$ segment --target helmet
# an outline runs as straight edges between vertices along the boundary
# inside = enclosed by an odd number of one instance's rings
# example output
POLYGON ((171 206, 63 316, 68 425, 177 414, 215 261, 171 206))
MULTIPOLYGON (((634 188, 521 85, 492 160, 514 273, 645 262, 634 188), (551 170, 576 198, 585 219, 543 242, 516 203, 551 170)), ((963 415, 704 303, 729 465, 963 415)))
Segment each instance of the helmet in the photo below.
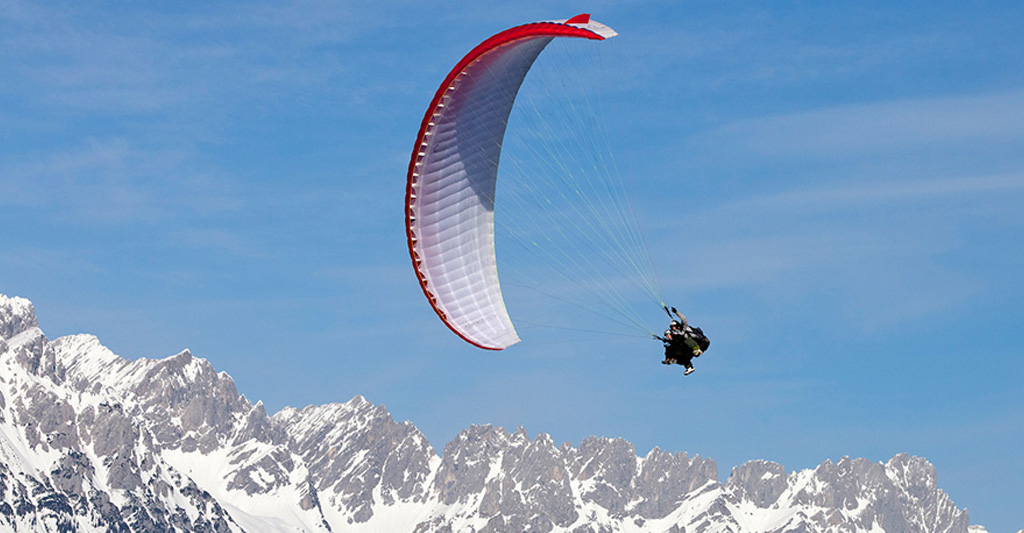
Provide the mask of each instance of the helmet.
POLYGON ((674 329, 678 329, 680 326, 680 322, 679 322, 676 320, 672 320, 670 323, 670 328, 674 329))

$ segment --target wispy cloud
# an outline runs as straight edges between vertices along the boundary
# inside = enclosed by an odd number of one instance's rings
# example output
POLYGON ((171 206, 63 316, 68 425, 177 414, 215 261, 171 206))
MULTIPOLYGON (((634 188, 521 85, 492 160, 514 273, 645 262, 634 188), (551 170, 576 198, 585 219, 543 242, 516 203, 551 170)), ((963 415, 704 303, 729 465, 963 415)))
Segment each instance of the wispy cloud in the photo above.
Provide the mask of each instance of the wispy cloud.
POLYGON ((304 95, 312 89, 329 92, 342 76, 350 76, 373 62, 372 55, 343 53, 345 47, 377 33, 392 31, 403 22, 383 10, 357 8, 348 3, 298 1, 285 3, 259 3, 230 7, 204 6, 186 10, 171 10, 139 5, 98 16, 94 11, 5 2, 6 13, 0 19, 0 43, 5 51, 0 63, 8 78, 7 88, 30 102, 41 102, 79 111, 102 112, 118 116, 142 113, 193 112, 201 105, 203 114, 220 116, 240 103, 304 95))
POLYGON ((32 89, 31 98, 78 108, 100 108, 107 111, 132 112, 159 110, 194 97, 194 91, 190 91, 173 75, 174 65, 179 65, 187 47, 165 46, 154 34, 139 30, 147 26, 143 20, 138 20, 131 31, 114 30, 105 22, 76 16, 76 11, 35 6, 29 7, 15 3, 20 16, 10 24, 1 41, 6 51, 5 69, 20 80, 18 86, 32 89))
POLYGON ((962 199, 986 195, 1024 193, 1024 174, 1001 174, 992 175, 927 179, 894 180, 835 185, 827 187, 806 188, 745 198, 719 206, 719 208, 740 212, 747 212, 753 209, 768 209, 794 211, 821 211, 859 207, 882 208, 880 204, 885 203, 890 209, 892 201, 904 205, 917 201, 926 201, 954 197, 962 199))
POLYGON ((80 223, 103 222, 147 221, 186 213, 195 214, 237 209, 239 201, 230 179, 212 179, 210 170, 194 169, 193 152, 185 148, 144 146, 126 138, 90 138, 80 145, 50 152, 42 157, 20 154, 14 162, 2 169, 4 179, 0 181, 0 205, 40 208, 36 215, 76 220, 80 223))
MULTIPOLYGON (((1009 214, 1007 206, 1024 195, 1024 174, 872 182, 801 188, 770 194, 753 196, 709 207, 694 217, 674 222, 685 225, 691 233, 687 248, 656 248, 656 264, 672 266, 664 280, 668 293, 707 292, 740 289, 775 306, 795 305, 810 299, 820 302, 815 308, 864 324, 895 324, 938 313, 966 303, 982 292, 999 290, 981 274, 950 259, 989 250, 990 242, 968 232, 980 217, 987 217, 990 236, 999 235, 1006 227, 1024 224, 1021 214, 1009 214), (999 223, 988 219, 995 213, 1002 213, 999 223)), ((656 231, 671 230, 669 225, 656 231)))
POLYGON ((247 242, 242 236, 235 232, 214 228, 186 228, 173 232, 169 237, 169 242, 172 246, 191 249, 212 250, 232 256, 255 257, 260 255, 254 249, 251 243, 247 242))
POLYGON ((729 146, 730 150, 741 151, 758 156, 787 156, 804 155, 824 157, 866 153, 895 152, 924 145, 934 144, 952 146, 977 142, 1024 142, 1024 91, 989 95, 897 101, 843 106, 776 116, 762 117, 733 122, 717 128, 699 137, 697 143, 709 146, 729 146))

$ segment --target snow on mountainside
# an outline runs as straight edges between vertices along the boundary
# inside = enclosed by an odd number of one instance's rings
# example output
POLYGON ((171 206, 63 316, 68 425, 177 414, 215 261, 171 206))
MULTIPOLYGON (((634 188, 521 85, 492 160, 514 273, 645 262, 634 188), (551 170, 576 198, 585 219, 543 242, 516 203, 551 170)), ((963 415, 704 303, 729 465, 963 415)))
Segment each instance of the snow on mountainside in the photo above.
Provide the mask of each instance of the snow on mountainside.
POLYGON ((74 335, 50 341, 40 330, 30 301, 0 295, 0 531, 155 531, 538 532, 863 532, 982 533, 936 484, 936 470, 924 459, 901 454, 884 463, 848 458, 823 463, 813 470, 788 472, 779 464, 755 460, 735 468, 723 485, 714 460, 656 449, 639 458, 632 444, 620 439, 589 437, 577 447, 556 444, 543 433, 531 440, 523 428, 511 433, 493 426, 474 426, 464 431, 439 454, 410 422, 395 423, 386 410, 358 396, 346 403, 284 410, 272 416, 237 392, 232 378, 186 350, 163 360, 126 360, 109 351, 92 335, 74 335))

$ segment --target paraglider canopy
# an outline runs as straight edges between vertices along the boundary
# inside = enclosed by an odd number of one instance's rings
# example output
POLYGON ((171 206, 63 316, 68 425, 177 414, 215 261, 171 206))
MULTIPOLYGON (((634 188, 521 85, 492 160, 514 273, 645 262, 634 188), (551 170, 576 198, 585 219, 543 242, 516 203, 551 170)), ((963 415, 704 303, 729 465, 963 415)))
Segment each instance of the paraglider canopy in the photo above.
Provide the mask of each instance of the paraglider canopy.
POLYGON ((406 230, 410 256, 422 289, 436 313, 449 328, 467 342, 484 349, 499 350, 520 341, 506 309, 498 280, 494 242, 494 196, 499 158, 506 125, 518 90, 535 59, 555 36, 602 40, 617 35, 614 31, 582 14, 567 20, 540 22, 515 27, 494 35, 475 47, 453 68, 435 94, 422 121, 410 161, 406 193, 406 230))

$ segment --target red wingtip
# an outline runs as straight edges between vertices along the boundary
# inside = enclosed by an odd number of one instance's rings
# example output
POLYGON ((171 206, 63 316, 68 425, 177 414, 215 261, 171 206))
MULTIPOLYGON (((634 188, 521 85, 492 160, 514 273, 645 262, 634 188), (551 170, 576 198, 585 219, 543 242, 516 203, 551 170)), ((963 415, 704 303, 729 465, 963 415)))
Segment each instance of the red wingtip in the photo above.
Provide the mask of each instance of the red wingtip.
POLYGON ((590 20, 590 14, 580 14, 576 16, 569 19, 564 23, 568 24, 588 24, 590 20))

